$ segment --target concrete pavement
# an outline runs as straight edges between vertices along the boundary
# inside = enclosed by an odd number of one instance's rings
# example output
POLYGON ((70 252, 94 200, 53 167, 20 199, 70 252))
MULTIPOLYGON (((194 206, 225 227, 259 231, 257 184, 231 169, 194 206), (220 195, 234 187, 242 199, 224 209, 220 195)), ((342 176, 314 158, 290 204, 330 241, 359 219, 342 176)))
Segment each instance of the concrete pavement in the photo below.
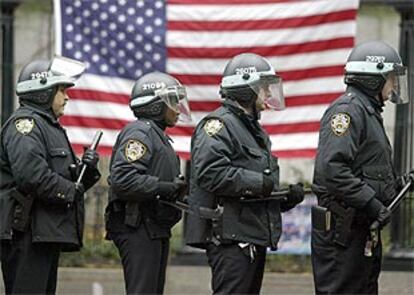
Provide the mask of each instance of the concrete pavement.
MULTIPOLYGON (((60 268, 57 294, 67 295, 78 294, 91 294, 95 295, 124 294, 123 278, 121 269, 72 268, 60 268)), ((211 294, 210 287, 210 269, 205 266, 169 266, 167 273, 167 280, 165 290, 165 294, 211 294)), ((275 273, 266 272, 263 283, 262 294, 281 294, 298 295, 313 294, 313 283, 311 274, 275 273)), ((382 272, 380 279, 380 295, 409 295, 414 294, 414 272, 388 272, 382 272)), ((0 294, 4 294, 3 283, 1 280, 0 285, 0 294)))

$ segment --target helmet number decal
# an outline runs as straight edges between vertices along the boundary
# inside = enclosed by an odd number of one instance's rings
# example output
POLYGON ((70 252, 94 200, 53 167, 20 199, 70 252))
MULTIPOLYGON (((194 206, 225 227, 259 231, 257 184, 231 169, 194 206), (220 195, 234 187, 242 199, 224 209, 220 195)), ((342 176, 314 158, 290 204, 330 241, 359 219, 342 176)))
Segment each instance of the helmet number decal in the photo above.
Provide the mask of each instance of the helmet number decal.
POLYGON ((349 115, 345 113, 338 113, 334 115, 333 115, 331 119, 331 129, 336 136, 342 136, 345 134, 349 127, 351 122, 351 119, 349 115))
POLYGON ((165 88, 166 86, 167 85, 163 82, 155 82, 151 83, 147 83, 142 85, 142 89, 145 91, 146 90, 152 90, 156 89, 165 88))

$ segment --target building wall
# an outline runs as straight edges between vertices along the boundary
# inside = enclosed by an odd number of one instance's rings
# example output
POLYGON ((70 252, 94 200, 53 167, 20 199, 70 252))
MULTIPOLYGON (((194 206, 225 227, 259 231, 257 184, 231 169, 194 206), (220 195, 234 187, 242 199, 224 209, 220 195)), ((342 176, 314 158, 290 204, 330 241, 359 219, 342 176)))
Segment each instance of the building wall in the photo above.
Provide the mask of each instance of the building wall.
MULTIPOLYGON (((47 58, 52 56, 54 44, 53 29, 52 0, 29 0, 18 8, 16 12, 15 31, 15 73, 16 77, 23 65, 35 58, 43 57, 47 58)), ((364 41, 377 39, 385 41, 394 47, 398 47, 399 37, 399 15, 393 8, 381 5, 363 4, 360 8, 357 19, 357 29, 356 44, 364 41)), ((305 181, 310 182, 312 179, 314 161, 311 159, 280 159, 281 173, 281 182, 305 181)), ((392 142, 393 140, 393 129, 395 117, 395 109, 392 104, 388 104, 385 110, 384 114, 386 130, 392 142)))

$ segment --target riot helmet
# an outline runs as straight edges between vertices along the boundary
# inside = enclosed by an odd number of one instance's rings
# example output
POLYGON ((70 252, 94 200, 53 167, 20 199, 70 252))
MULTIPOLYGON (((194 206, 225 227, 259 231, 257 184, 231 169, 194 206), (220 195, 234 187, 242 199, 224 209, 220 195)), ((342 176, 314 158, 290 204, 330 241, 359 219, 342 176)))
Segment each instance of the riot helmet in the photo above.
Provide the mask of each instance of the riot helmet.
POLYGON ((273 109, 280 110, 285 108, 281 77, 276 74, 274 68, 266 58, 252 53, 243 53, 232 58, 226 65, 220 87, 220 93, 223 99, 227 99, 234 100, 244 107, 249 107, 254 105, 258 96, 260 96, 268 107, 273 109))
POLYGON ((134 84, 130 99, 130 107, 136 117, 144 117, 163 121, 165 113, 168 108, 179 114, 179 120, 186 122, 191 121, 191 117, 186 90, 184 86, 175 78, 168 74, 160 72, 153 72, 145 75, 138 79, 134 84))
POLYGON ((355 47, 351 52, 348 58, 345 68, 345 83, 349 85, 353 85, 372 96, 378 95, 383 102, 382 90, 388 78, 392 77, 394 84, 394 89, 388 98, 391 102, 399 104, 408 102, 407 68, 403 66, 401 58, 397 51, 387 44, 381 41, 365 42, 355 47))
POLYGON ((72 87, 77 78, 82 74, 85 69, 85 64, 76 60, 71 59, 64 57, 57 56, 50 61, 42 59, 33 61, 23 67, 19 75, 16 90, 16 94, 19 96, 20 100, 40 105, 45 105, 50 106, 60 84, 66 87, 72 87))

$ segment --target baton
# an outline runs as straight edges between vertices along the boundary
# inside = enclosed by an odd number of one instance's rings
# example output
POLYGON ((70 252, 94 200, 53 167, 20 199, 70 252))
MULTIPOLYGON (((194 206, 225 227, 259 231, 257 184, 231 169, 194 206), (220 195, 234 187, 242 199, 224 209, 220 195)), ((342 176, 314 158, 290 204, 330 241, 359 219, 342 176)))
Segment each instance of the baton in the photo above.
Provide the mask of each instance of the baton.
POLYGON ((189 204, 184 202, 179 201, 171 202, 163 200, 159 200, 160 203, 170 206, 183 211, 189 214, 197 216, 201 218, 206 219, 216 220, 220 218, 223 212, 223 207, 219 206, 215 209, 213 209, 205 207, 199 207, 199 213, 198 213, 191 209, 189 204))
MULTIPOLYGON (((265 202, 270 201, 278 201, 282 202, 283 201, 287 201, 289 192, 288 190, 283 190, 281 191, 277 191, 271 192, 270 197, 260 198, 248 198, 244 197, 240 198, 240 202, 241 201, 244 203, 265 202)), ((312 191, 311 189, 305 189, 304 192, 305 194, 309 194, 313 192, 312 191)))
MULTIPOLYGON (((100 141, 103 134, 103 132, 102 130, 98 130, 95 134, 93 141, 90 147, 88 148, 95 151, 100 141)), ((78 178, 76 182, 76 184, 80 184, 81 182, 87 167, 87 166, 84 162, 82 165, 81 171, 78 178)))

